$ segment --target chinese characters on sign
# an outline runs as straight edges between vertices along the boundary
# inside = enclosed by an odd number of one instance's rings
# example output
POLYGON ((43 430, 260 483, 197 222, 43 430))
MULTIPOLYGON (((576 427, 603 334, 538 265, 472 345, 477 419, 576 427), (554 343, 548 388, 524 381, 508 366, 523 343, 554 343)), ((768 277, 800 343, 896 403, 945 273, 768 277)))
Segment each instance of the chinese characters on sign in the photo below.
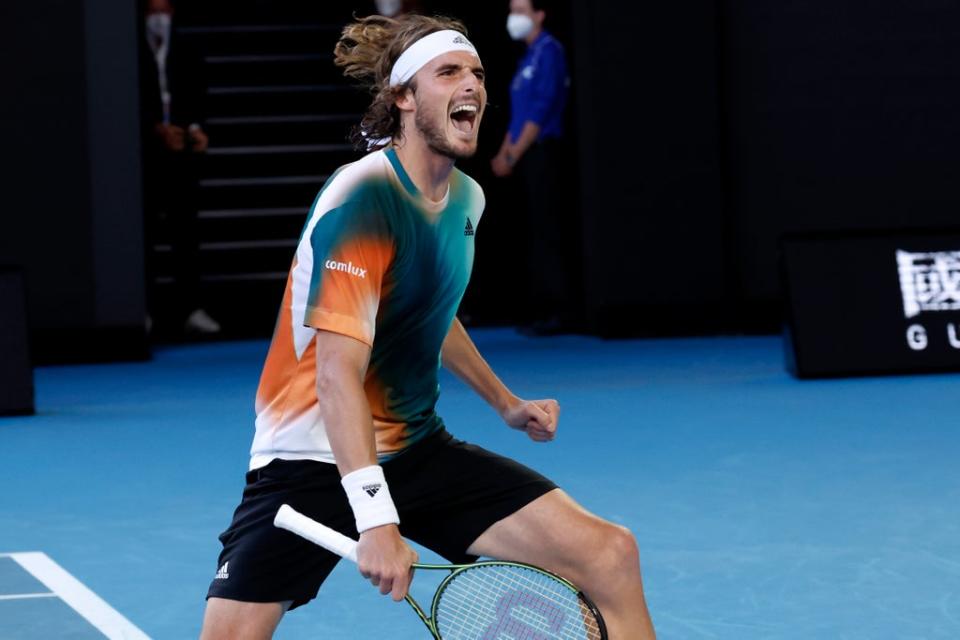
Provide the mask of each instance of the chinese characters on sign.
MULTIPOLYGON (((914 318, 923 312, 952 311, 960 310, 960 251, 917 253, 897 250, 897 259, 904 314, 907 319, 914 318)), ((907 340, 909 347, 915 351, 923 351, 929 344, 926 328, 920 324, 912 324, 907 330, 907 340)), ((960 339, 956 325, 951 323, 947 325, 948 340, 952 347, 960 350, 960 339)))

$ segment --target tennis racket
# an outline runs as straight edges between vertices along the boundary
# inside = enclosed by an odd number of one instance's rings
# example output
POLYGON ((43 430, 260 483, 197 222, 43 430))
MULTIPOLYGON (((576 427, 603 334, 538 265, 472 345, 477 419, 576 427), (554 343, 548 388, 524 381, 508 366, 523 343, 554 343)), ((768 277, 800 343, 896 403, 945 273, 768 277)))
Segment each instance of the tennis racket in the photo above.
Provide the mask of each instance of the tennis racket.
MULTIPOLYGON (((483 561, 464 565, 441 565, 416 563, 412 566, 419 570, 449 571, 434 593, 429 616, 409 594, 405 598, 436 640, 607 640, 608 636, 602 617, 593 603, 575 586, 566 580, 542 569, 521 563, 500 561, 483 561)), ((288 505, 282 505, 274 520, 275 526, 288 530, 344 558, 357 562, 356 552, 357 542, 298 512, 288 505)))

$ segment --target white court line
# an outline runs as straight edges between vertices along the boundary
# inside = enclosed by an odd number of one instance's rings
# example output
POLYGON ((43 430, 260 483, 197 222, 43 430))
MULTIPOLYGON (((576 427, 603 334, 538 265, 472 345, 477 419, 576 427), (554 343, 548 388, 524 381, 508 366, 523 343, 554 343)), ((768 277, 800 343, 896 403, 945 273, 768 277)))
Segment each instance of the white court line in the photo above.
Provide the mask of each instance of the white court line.
POLYGON ((43 593, 30 593, 22 594, 0 595, 0 601, 7 600, 32 599, 35 598, 58 597, 56 593, 49 592, 43 593))
POLYGON ((21 553, 0 554, 0 557, 10 557, 35 577, 107 637, 111 640, 150 640, 150 638, 93 592, 42 552, 23 552, 21 553))

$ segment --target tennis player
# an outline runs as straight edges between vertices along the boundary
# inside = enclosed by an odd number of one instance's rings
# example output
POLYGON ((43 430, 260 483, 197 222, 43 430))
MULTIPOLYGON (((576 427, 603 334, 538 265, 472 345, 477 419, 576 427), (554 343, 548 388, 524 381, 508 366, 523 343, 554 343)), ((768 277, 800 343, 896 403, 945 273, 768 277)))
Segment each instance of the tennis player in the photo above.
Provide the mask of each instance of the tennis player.
POLYGON ((311 210, 291 268, 277 325, 258 388, 256 428, 246 487, 230 527, 219 537, 224 546, 209 590, 202 639, 270 638, 285 612, 312 600, 339 558, 271 523, 283 503, 358 540, 359 571, 383 592, 400 601, 407 592, 417 556, 400 535, 422 544, 454 562, 469 562, 480 556, 527 562, 554 571, 579 585, 597 603, 613 640, 644 640, 655 638, 644 597, 636 542, 629 531, 590 514, 543 476, 511 460, 452 437, 435 410, 440 362, 476 391, 509 425, 541 443, 556 436, 560 409, 555 399, 524 400, 511 393, 484 361, 455 315, 469 278, 484 197, 477 183, 454 167, 456 160, 473 156, 487 99, 482 64, 459 21, 411 15, 396 20, 373 15, 347 26, 334 52, 346 75, 367 82, 376 94, 356 134, 371 151, 358 161, 340 168, 322 189, 311 210))

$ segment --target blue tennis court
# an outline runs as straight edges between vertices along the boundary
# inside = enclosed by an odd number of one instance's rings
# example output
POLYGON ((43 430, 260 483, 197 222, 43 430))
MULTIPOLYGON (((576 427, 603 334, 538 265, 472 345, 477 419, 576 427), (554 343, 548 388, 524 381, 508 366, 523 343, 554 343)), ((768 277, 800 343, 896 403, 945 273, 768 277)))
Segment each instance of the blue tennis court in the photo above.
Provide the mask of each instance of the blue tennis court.
MULTIPOLYGON (((548 474, 591 510, 633 529, 639 540, 650 609, 661 639, 952 639, 960 638, 960 436, 956 416, 960 376, 948 375, 799 382, 785 372, 779 337, 605 341, 581 337, 527 339, 510 330, 485 329, 472 332, 482 352, 513 390, 528 397, 556 396, 562 403, 561 436, 550 445, 536 445, 501 425, 495 415, 457 381, 445 376, 440 410, 454 434, 519 459, 548 474)), ((240 495, 253 426, 253 395, 268 343, 259 341, 164 348, 150 363, 41 368, 36 371, 38 416, 0 419, 0 472, 7 490, 0 499, 0 554, 34 552, 50 559, 147 637, 179 639, 198 635, 206 589, 217 569, 218 533, 226 526, 240 495)), ((405 606, 381 598, 346 565, 340 565, 315 601, 282 622, 277 638, 425 638, 423 627, 405 606)), ((0 637, 22 639, 121 637, 102 633, 58 595, 6 597, 54 592, 8 555, 0 556, 0 637)), ((432 593, 431 585, 415 583, 415 595, 432 593)))

